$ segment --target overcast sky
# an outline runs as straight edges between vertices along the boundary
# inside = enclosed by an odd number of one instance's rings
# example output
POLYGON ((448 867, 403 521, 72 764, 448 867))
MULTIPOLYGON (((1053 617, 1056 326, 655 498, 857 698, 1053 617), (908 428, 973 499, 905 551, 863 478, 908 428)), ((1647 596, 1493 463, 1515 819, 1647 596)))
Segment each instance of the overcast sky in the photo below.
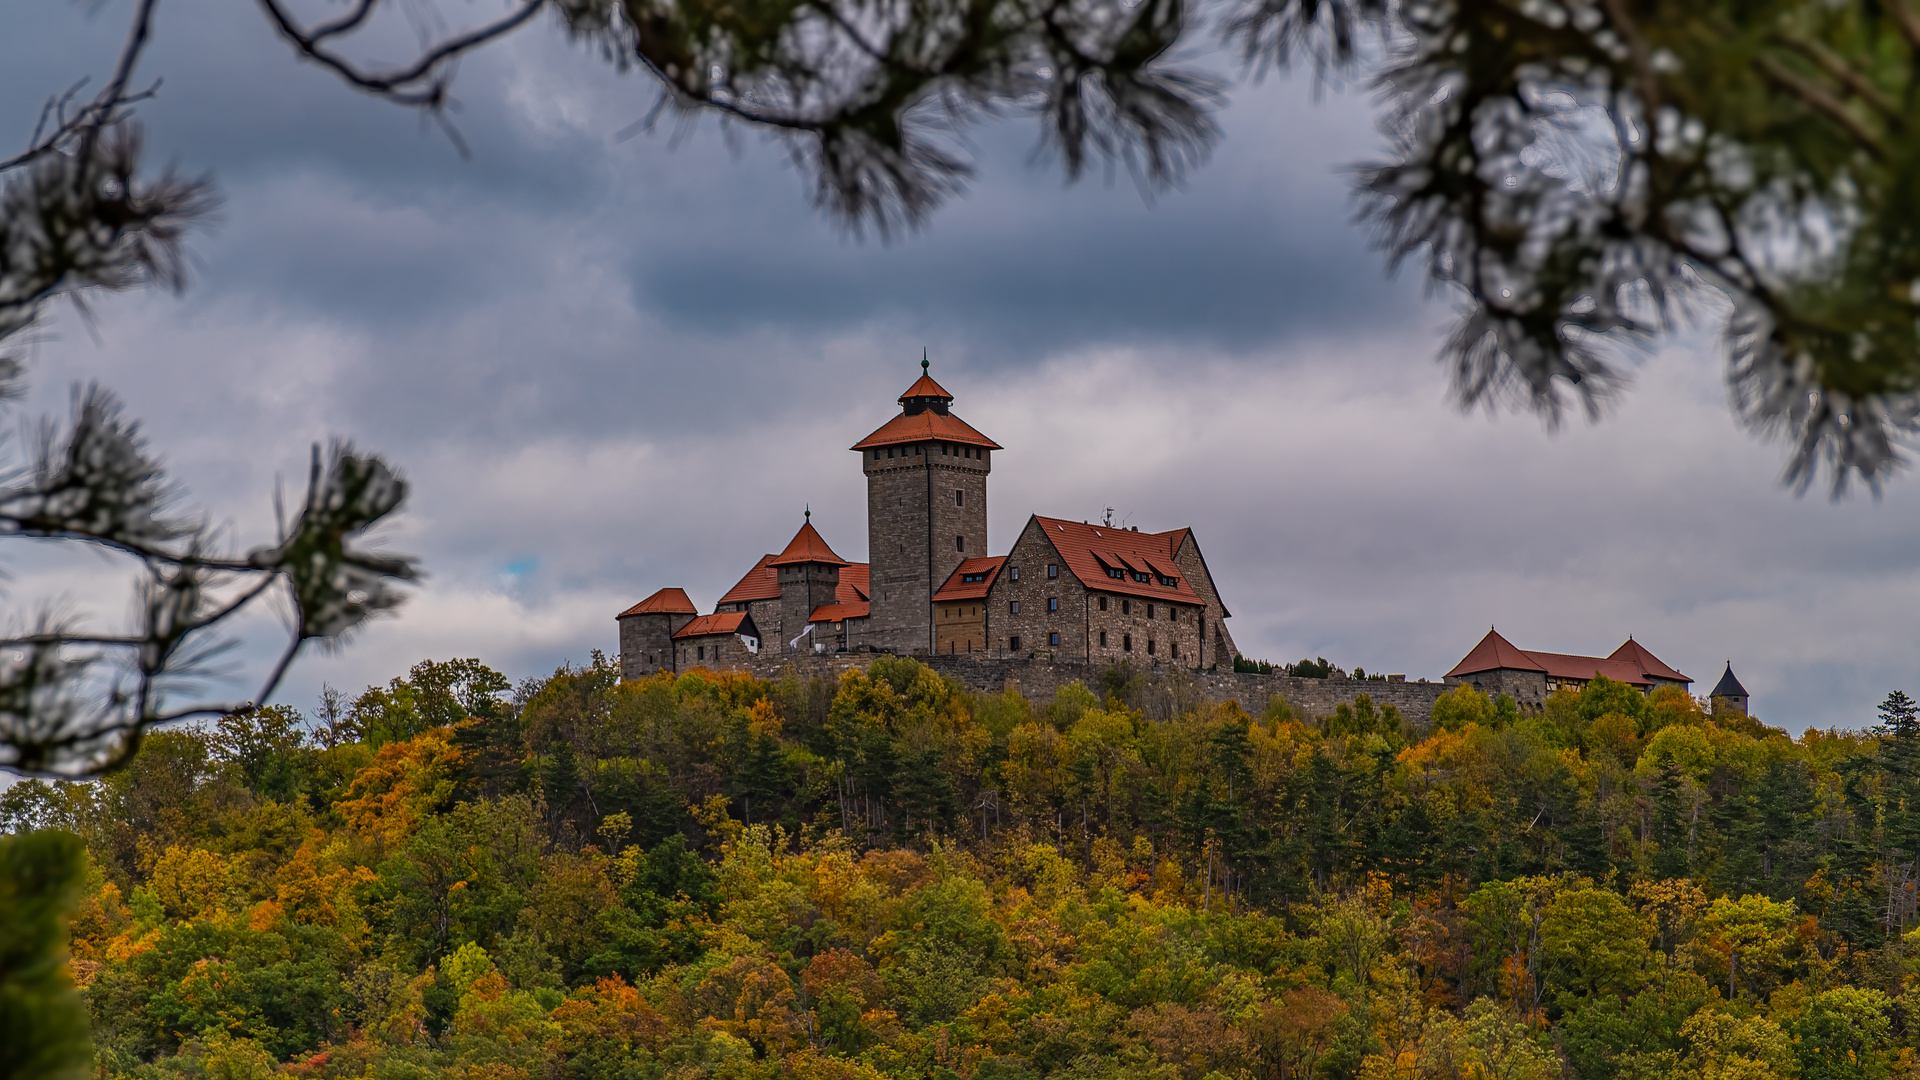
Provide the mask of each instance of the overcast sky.
MULTIPOLYGON (((417 491, 386 543, 422 556, 431 576, 403 611, 336 655, 304 658, 281 698, 306 709, 324 681, 354 691, 429 657, 475 656, 519 679, 617 647, 614 614, 663 585, 683 586, 703 609, 799 525, 803 507, 842 557, 865 559, 864 479, 849 446, 894 413, 926 347, 959 415, 1002 444, 989 487, 993 546, 1004 551, 1029 513, 1196 529, 1245 654, 1439 678, 1493 624, 1522 648, 1604 655, 1630 635, 1709 689, 1730 657, 1763 720, 1789 728, 1864 725, 1889 689, 1920 690, 1920 477, 1897 479, 1883 501, 1797 498, 1777 485, 1784 451, 1741 430, 1731 417, 1711 335, 1667 343, 1606 420, 1549 433, 1531 416, 1458 413, 1432 358, 1452 310, 1409 277, 1391 280, 1351 219, 1344 168, 1378 153, 1364 93, 1312 95, 1310 78, 1235 84, 1218 154, 1183 190, 1149 201, 1123 176, 1066 185, 1017 120, 973 132, 978 179, 922 233, 887 246, 850 239, 809 207, 806 185, 777 145, 713 127, 619 139, 654 101, 644 80, 615 75, 546 26, 465 64, 457 84, 470 161, 417 117, 365 99, 292 59, 246 0, 166 0, 144 71, 167 81, 145 114, 159 156, 214 175, 228 199, 217 228, 193 244, 200 271, 188 293, 100 297, 90 323, 63 307, 30 348, 36 410, 64 411, 70 386, 95 379, 122 394, 191 495, 245 545, 268 539, 275 477, 301 478, 310 442, 344 435, 401 463, 417 491)), ((46 94, 108 67, 128 2, 39 4, 0 15, 0 146, 21 145, 46 94)), ((48 596, 84 608, 110 564, 13 551, 7 601, 17 612, 48 596)), ((236 676, 258 668, 256 648, 235 654, 236 676)))

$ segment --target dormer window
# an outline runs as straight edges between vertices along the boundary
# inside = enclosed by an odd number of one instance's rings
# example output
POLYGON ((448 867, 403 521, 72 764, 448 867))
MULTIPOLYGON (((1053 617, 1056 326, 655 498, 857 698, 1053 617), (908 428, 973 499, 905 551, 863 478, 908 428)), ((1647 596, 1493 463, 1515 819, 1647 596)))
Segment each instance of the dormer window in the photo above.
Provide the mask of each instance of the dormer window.
POLYGON ((1162 576, 1160 579, 1160 584, 1166 587, 1177 587, 1177 579, 1172 577, 1162 576))

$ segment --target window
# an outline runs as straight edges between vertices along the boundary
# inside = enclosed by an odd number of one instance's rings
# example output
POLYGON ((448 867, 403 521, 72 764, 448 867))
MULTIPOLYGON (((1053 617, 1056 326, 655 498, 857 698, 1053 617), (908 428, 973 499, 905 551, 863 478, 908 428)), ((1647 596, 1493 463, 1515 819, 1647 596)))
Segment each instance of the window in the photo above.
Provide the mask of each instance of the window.
POLYGON ((1132 572, 1132 577, 1136 582, 1145 583, 1149 583, 1151 575, 1144 572, 1136 572, 1132 572))
POLYGON ((1131 605, 1130 600, 1122 599, 1121 612, 1124 615, 1131 614, 1131 605))
POLYGON ((1170 642, 1170 656, 1174 659, 1178 659, 1178 645, 1177 641, 1170 642))
POLYGON ((1146 647, 1146 651, 1147 655, 1151 656, 1155 654, 1155 641, 1152 639, 1148 639, 1146 647))
POLYGON ((964 552, 964 536, 955 536, 956 547, 956 551, 964 552))
POLYGON ((1098 610, 1103 611, 1108 610, 1108 598, 1103 595, 1098 597, 1097 602, 1098 610))
POLYGON ((697 646, 697 659, 705 659, 705 645, 697 646))
POLYGON ((1018 652, 1021 647, 1021 638, 1017 635, 1009 637, 1009 650, 1018 652))
POLYGON ((890 446, 887 450, 887 457, 891 460, 894 456, 894 450, 890 446))
POLYGON ((1146 605, 1146 618, 1150 620, 1155 617, 1155 605, 1151 603, 1146 605))
POLYGON ((1132 647, 1130 635, 1123 635, 1123 642, 1122 647, 1124 651, 1130 652, 1132 647))
POLYGON ((1177 581, 1174 577, 1163 576, 1159 579, 1161 585, 1168 587, 1176 587, 1177 581))
POLYGON ((1123 580, 1125 576, 1125 572, 1117 568, 1109 568, 1107 573, 1110 578, 1117 580, 1123 580))
POLYGON ((942 444, 942 453, 944 457, 950 455, 952 449, 950 444, 942 444))
POLYGON ((1047 610, 1050 612, 1057 612, 1059 609, 1059 601, 1057 597, 1049 597, 1047 603, 1047 610))
POLYGON ((1107 647, 1107 634, 1104 630, 1099 633, 1099 643, 1102 648, 1107 647))
POLYGON ((1051 646, 1058 646, 1060 643, 1060 634, 1057 632, 1050 632, 1048 636, 1048 644, 1051 646))
POLYGON ((963 574, 961 579, 963 583, 978 583, 983 582, 986 578, 986 573, 983 572, 979 573, 963 574))
POLYGON ((1014 581, 1019 581, 1019 568, 1016 566, 1010 568, 1010 579, 1014 581))
POLYGON ((1058 577, 1058 568, 1057 564, 1047 564, 1047 578, 1053 579, 1058 577))
POLYGON ((955 489, 954 497, 956 507, 964 505, 964 491, 961 489, 955 489))
POLYGON ((1009 614, 1020 614, 1020 601, 1014 600, 1009 602, 1009 614))

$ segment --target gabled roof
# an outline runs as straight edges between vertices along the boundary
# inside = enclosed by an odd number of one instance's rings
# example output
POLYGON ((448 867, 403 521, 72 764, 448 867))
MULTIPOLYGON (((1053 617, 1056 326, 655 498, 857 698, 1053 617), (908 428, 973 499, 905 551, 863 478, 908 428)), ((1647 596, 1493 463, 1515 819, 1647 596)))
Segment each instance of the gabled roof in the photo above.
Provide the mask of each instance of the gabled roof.
POLYGON ((1710 693, 1709 697, 1740 697, 1745 698, 1750 696, 1744 687, 1734 675, 1729 661, 1723 675, 1710 693))
POLYGON ((808 618, 809 623, 835 622, 847 619, 864 618, 870 616, 870 606, 865 600, 856 602, 837 602, 815 608, 808 618))
POLYGON ((1667 665, 1630 636, 1627 642, 1610 654, 1609 659, 1630 661, 1635 664, 1640 672, 1646 675, 1669 680, 1691 683, 1692 679, 1667 665))
POLYGON ((1650 677, 1689 683, 1693 680, 1668 666, 1632 639, 1607 658, 1519 649, 1492 629, 1445 677, 1452 678, 1501 669, 1539 672, 1553 679, 1590 680, 1598 676, 1644 688, 1653 685, 1650 677))
POLYGON ((621 613, 616 618, 647 614, 697 614, 697 610, 684 590, 680 588, 662 588, 639 603, 621 613))
POLYGON ((1005 562, 1006 556, 970 558, 963 561, 931 598, 933 602, 951 601, 983 598, 987 596, 1005 562), (984 575, 982 580, 971 582, 964 581, 965 576, 984 575))
POLYGON ((903 403, 916 398, 937 398, 952 401, 953 395, 945 391, 926 371, 923 366, 923 373, 916 382, 903 393, 898 400, 903 403))
POLYGON ((729 612, 699 616, 673 635, 674 639, 747 632, 753 637, 755 629, 747 612, 729 612))
POLYGON ((1205 603, 1182 575, 1174 575, 1175 586, 1164 586, 1156 575, 1147 583, 1136 582, 1130 575, 1118 579, 1110 578, 1102 565, 1133 564, 1146 571, 1150 558, 1166 556, 1167 538, 1162 535, 1036 516, 1031 519, 1039 526, 1071 572, 1087 588, 1104 592, 1196 604, 1205 603))
POLYGON ((838 556, 811 525, 810 515, 782 552, 765 563, 770 566, 801 564, 822 564, 836 566, 850 565, 838 556))
POLYGON ((1644 687, 1651 686, 1650 682, 1636 664, 1628 661, 1577 655, 1527 651, 1526 655, 1540 665, 1548 677, 1558 679, 1590 680, 1599 675, 1614 681, 1644 687))
MULTIPOLYGON (((1169 557, 1177 561, 1181 548, 1189 543, 1193 545, 1195 554, 1208 578, 1211 582, 1211 572, 1190 527, 1184 527, 1153 534, 1167 538, 1169 557)), ((1215 586, 1215 601, 1219 606, 1220 618, 1231 618, 1231 613, 1215 586)))
POLYGON ((777 573, 769 563, 777 556, 767 553, 734 586, 719 598, 716 605, 723 605, 773 599, 778 599, 780 595, 777 573))
POLYGON ((1490 628, 1489 632, 1445 677, 1449 678, 1499 669, 1507 669, 1546 672, 1545 667, 1490 628))
POLYGON ((954 415, 929 410, 910 415, 896 416, 849 449, 857 451, 894 445, 930 442, 945 442, 975 446, 990 449, 1001 449, 999 445, 954 415))

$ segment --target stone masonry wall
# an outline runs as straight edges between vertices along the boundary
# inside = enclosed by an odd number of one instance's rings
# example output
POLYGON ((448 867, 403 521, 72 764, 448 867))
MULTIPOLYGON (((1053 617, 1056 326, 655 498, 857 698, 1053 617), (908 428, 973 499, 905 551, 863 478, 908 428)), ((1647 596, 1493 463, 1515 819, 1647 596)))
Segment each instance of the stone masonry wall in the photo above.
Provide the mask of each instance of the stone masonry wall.
POLYGON ((1074 578, 1036 520, 1030 518, 1006 556, 1006 560, 988 598, 989 651, 996 657, 1023 656, 1036 652, 1060 659, 1085 659, 1087 655, 1086 632, 1087 593, 1074 578), (1061 634, 1059 645, 1049 644, 1049 633, 1061 634), (1048 611, 1048 599, 1059 601, 1059 610, 1048 611), (1011 637, 1020 637, 1020 649, 1011 650, 1011 637), (1047 566, 1057 567, 1055 578, 1047 577, 1047 566), (1010 609, 1015 601, 1021 606, 1017 614, 1010 609))
POLYGON ((661 670, 672 670, 674 666, 672 635, 693 619, 692 615, 656 612, 622 617, 618 620, 622 679, 637 679, 661 670))
MULTIPOLYGON (((1331 715, 1339 704, 1352 702, 1363 692, 1379 707, 1391 704, 1414 725, 1424 727, 1429 721, 1434 699, 1452 688, 1444 683, 1340 679, 1314 679, 1225 671, 1201 672, 1161 665, 1136 665, 1135 672, 1147 679, 1148 712, 1164 715, 1201 704, 1235 701, 1252 714, 1262 711, 1273 694, 1282 694, 1299 715, 1315 718, 1331 715)), ((915 658, 936 671, 979 692, 996 693, 1015 688, 1031 701, 1044 702, 1074 680, 1097 690, 1108 665, 1072 660, 1025 659, 978 654, 915 658)), ((877 657, 871 653, 799 657, 761 656, 720 665, 745 670, 768 680, 781 677, 790 668, 803 678, 837 679, 848 670, 865 670, 877 657)))
POLYGON ((1200 617, 1203 621, 1202 653, 1198 661, 1199 666, 1231 665, 1238 653, 1226 628, 1223 616, 1226 610, 1211 579, 1193 534, 1190 530, 1175 555, 1176 566, 1183 574, 1188 584, 1206 603, 1206 609, 1200 617))

